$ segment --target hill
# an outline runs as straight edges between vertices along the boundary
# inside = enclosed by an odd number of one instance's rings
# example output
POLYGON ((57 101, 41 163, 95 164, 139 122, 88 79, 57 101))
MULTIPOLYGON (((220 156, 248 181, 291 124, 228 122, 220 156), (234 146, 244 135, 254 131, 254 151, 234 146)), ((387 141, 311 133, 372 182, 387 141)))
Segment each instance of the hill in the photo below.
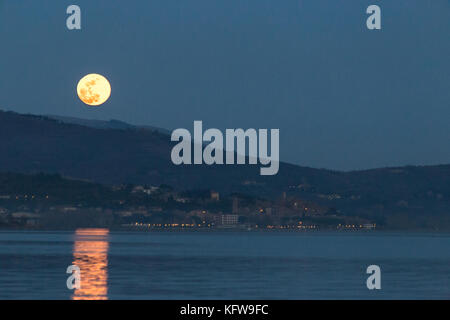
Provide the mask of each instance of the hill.
POLYGON ((412 166, 349 172, 340 172, 302 167, 281 162, 279 173, 274 176, 259 176, 259 166, 238 165, 224 166, 174 166, 169 158, 172 145, 169 135, 159 131, 125 126, 114 129, 69 123, 43 116, 23 115, 12 112, 0 112, 0 172, 41 173, 57 173, 65 177, 81 179, 104 184, 121 184, 125 183, 155 185, 167 184, 179 190, 212 189, 225 193, 242 193, 275 199, 280 198, 283 192, 292 197, 309 200, 335 208, 337 212, 375 217, 411 215, 425 215, 450 216, 450 165, 432 166, 412 166))
POLYGON ((280 167, 280 173, 274 177, 260 177, 259 167, 243 165, 223 166, 174 166, 170 159, 170 152, 173 145, 170 141, 170 136, 160 132, 135 127, 119 129, 102 129, 68 123, 42 116, 24 115, 11 112, 0 112, 0 151, 3 156, 0 160, 0 171, 10 171, 26 173, 58 173, 64 176, 110 184, 128 183, 141 184, 167 184, 183 189, 212 188, 227 192, 251 189, 260 189, 259 191, 271 192, 276 190, 280 193, 279 187, 288 185, 305 179, 318 183, 326 176, 332 177, 334 173, 327 171, 300 167, 283 163, 280 167))

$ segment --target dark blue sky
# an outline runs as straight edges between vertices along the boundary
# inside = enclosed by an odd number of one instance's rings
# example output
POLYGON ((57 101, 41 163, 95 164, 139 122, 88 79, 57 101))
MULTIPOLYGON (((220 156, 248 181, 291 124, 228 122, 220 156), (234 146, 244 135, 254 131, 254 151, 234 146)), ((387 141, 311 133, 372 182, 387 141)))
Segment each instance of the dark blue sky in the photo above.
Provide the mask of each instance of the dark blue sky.
POLYGON ((429 164, 450 163, 450 2, 446 0, 205 0, 70 0, 0 0, 0 108, 24 113, 64 115, 95 119, 118 119, 135 124, 146 124, 170 129, 181 127, 192 129, 193 120, 203 120, 204 127, 233 128, 280 128, 281 159, 302 165, 346 170, 412 164, 429 164), (76 83, 86 73, 101 73, 111 81, 113 92, 110 100, 100 108, 87 108, 76 97, 76 83), (370 31, 365 28, 366 9, 369 4, 379 4, 382 9, 382 31, 370 31), (65 9, 71 4, 82 6, 82 31, 67 31, 65 9))

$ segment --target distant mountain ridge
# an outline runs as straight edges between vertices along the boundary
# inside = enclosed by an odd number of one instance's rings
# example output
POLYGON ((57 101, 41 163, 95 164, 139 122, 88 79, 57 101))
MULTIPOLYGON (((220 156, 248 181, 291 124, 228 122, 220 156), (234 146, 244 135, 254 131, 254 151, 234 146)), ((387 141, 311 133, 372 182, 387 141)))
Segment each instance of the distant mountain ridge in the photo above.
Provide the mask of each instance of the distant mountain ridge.
POLYGON ((151 130, 167 134, 171 133, 169 130, 157 127, 149 126, 140 126, 132 125, 128 123, 118 120, 112 119, 107 121, 103 120, 92 120, 73 117, 62 116, 54 115, 44 115, 47 117, 64 123, 73 124, 95 128, 100 129, 144 129, 151 130))
POLYGON ((169 135, 155 130, 137 130, 133 125, 129 131, 127 125, 120 124, 120 129, 104 129, 105 123, 101 123, 102 129, 95 127, 96 122, 70 123, 45 116, 25 115, 12 112, 0 112, 0 151, 3 156, 0 160, 0 171, 14 171, 24 173, 36 173, 40 172, 59 173, 66 176, 106 183, 168 184, 182 188, 213 188, 225 191, 238 191, 253 186, 261 186, 268 187, 268 183, 296 177, 289 170, 302 173, 302 176, 313 176, 329 171, 299 167, 282 162, 279 174, 273 179, 259 176, 259 166, 244 165, 180 166, 173 165, 170 158, 172 143, 169 135))

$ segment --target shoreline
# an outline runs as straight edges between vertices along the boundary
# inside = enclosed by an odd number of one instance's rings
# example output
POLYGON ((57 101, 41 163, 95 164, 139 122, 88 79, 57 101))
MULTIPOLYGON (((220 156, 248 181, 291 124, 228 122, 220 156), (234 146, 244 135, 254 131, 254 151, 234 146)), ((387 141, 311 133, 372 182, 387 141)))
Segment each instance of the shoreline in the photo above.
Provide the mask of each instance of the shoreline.
POLYGON ((47 232, 74 232, 80 229, 107 229, 111 232, 124 233, 185 233, 189 234, 202 233, 281 233, 287 233, 291 234, 296 233, 300 234, 303 233, 315 234, 338 233, 346 234, 353 233, 366 234, 389 233, 403 233, 408 234, 412 233, 433 234, 450 234, 450 230, 413 229, 384 229, 380 228, 371 230, 365 229, 277 229, 257 228, 249 230, 242 228, 192 228, 166 229, 162 228, 158 229, 130 228, 102 227, 79 227, 75 228, 67 228, 63 229, 45 228, 0 228, 0 232, 28 232, 32 233, 47 232))

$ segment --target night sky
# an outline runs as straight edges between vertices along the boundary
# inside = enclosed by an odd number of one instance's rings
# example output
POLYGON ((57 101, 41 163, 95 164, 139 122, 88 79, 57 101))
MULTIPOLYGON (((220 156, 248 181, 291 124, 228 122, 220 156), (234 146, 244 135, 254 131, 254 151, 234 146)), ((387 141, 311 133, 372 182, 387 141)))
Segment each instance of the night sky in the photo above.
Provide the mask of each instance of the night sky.
POLYGON ((280 128, 281 160, 312 167, 345 170, 404 165, 441 164, 450 162, 450 0, 388 0, 155 0, 0 0, 0 109, 32 114, 52 114, 92 119, 116 119, 135 124, 149 125, 171 129, 182 127, 192 130, 193 120, 203 120, 204 128, 280 128), (86 107, 76 96, 77 81, 88 73, 99 73, 111 80, 112 98, 99 108, 86 107), (369 31, 366 27, 366 7, 371 4, 379 4, 382 10, 382 31, 369 31), (69 31, 66 27, 66 8, 72 3, 82 8, 82 31, 69 31))

